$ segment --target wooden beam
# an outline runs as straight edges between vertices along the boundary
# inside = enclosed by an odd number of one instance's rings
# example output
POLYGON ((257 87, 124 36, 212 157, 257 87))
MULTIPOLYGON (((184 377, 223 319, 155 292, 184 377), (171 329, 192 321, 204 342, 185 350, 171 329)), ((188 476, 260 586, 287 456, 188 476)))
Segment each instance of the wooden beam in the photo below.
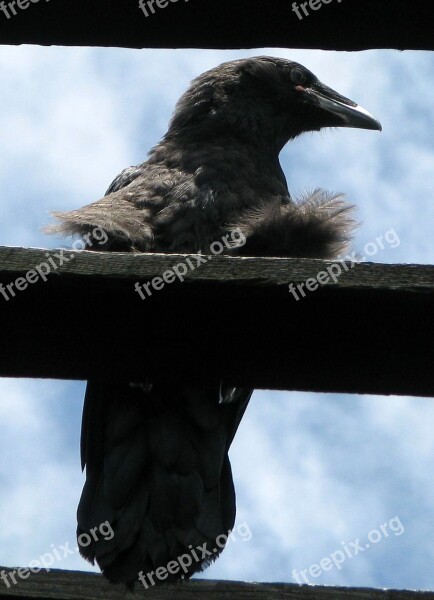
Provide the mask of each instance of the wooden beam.
POLYGON ((72 0, 34 1, 24 0, 12 10, 9 6, 9 0, 5 0, 5 9, 0 10, 0 44, 15 44, 70 45, 170 48, 178 47, 211 48, 285 47, 298 48, 318 48, 338 50, 356 50, 374 48, 417 49, 434 50, 434 3, 430 0, 320 0, 298 1, 300 16, 293 9, 293 0, 168 0, 150 0, 151 9, 145 0, 141 10, 138 0, 72 0))
POLYGON ((210 600, 222 600, 228 598, 239 598, 243 600, 410 600, 434 600, 434 593, 430 592, 379 590, 368 588, 357 588, 269 583, 248 583, 228 581, 192 580, 184 583, 144 589, 138 583, 133 594, 120 585, 112 585, 100 575, 85 572, 55 570, 33 574, 27 570, 27 577, 23 580, 15 573, 16 584, 13 584, 9 574, 13 569, 0 567, 0 572, 4 572, 10 587, 0 580, 0 598, 19 598, 23 600, 89 600, 131 600, 138 597, 153 600, 194 600, 206 598, 210 600))
POLYGON ((0 376, 37 377, 71 379, 108 378, 142 382, 145 377, 176 377, 181 381, 224 380, 231 384, 262 388, 333 392, 392 394, 434 396, 432 316, 434 312, 434 267, 421 265, 346 264, 345 268, 326 261, 300 259, 211 257, 198 267, 195 255, 140 254, 58 251, 0 247, 0 329, 2 337, 0 348, 0 376), (331 281, 314 291, 307 291, 305 283, 331 268, 342 271, 335 284, 331 281), (181 263, 187 272, 182 283, 173 275, 174 283, 165 283, 161 276, 181 263), (149 284, 150 296, 141 286, 142 300, 134 285, 150 281, 163 288, 158 291, 149 284), (303 284, 304 297, 297 286, 298 301, 287 287, 292 282, 295 286, 303 284), (35 270, 38 266, 41 273, 51 267, 51 273, 42 278, 35 270))

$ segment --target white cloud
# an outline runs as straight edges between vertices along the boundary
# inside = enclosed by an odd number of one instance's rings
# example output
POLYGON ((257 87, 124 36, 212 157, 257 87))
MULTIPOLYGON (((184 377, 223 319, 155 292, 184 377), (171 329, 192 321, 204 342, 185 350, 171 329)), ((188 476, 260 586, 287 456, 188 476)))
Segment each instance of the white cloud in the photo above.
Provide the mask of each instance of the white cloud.
MULTIPOLYGON (((58 545, 68 540, 73 544, 75 537, 75 513, 83 478, 80 470, 79 453, 79 429, 83 385, 44 380, 22 380, 0 379, 0 413, 2 417, 2 434, 0 440, 1 463, 0 470, 1 494, 0 528, 2 539, 0 550, 0 564, 7 565, 25 564, 51 549, 51 544, 58 545), (71 389, 75 391, 76 397, 68 400, 68 393, 71 389)), ((58 565, 58 568, 71 568, 73 561, 68 560, 68 564, 58 565)), ((83 562, 77 558, 73 564, 83 566, 83 562)))
POLYGON ((434 408, 428 400, 415 398, 338 396, 319 394, 273 394, 269 392, 256 392, 235 439, 231 454, 234 477, 238 494, 238 522, 247 521, 253 533, 251 542, 229 547, 207 577, 234 576, 238 568, 249 579, 267 581, 293 581, 290 572, 306 568, 358 538, 365 544, 370 532, 398 515, 405 529, 401 536, 391 534, 376 545, 346 561, 340 570, 334 569, 311 582, 320 584, 385 586, 432 588, 433 582, 429 565, 433 552, 430 540, 434 531, 428 524, 431 507, 430 493, 434 444, 428 430, 434 416, 434 408), (408 562, 409 552, 415 555, 414 561, 408 562), (387 569, 388 562, 395 565, 387 569))

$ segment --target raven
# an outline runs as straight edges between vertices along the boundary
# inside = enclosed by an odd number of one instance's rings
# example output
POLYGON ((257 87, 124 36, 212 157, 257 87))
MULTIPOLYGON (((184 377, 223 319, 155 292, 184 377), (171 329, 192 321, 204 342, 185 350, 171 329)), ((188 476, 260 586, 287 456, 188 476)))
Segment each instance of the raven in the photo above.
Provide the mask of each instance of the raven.
MULTIPOLYGON (((238 229, 245 238, 245 245, 225 249, 229 254, 334 258, 348 245, 354 225, 351 208, 341 196, 318 190, 296 202, 291 198, 278 156, 285 143, 302 133, 328 127, 350 127, 381 130, 381 124, 363 108, 322 84, 315 75, 298 63, 274 57, 262 56, 225 63, 197 77, 178 101, 166 135, 150 152, 148 160, 138 166, 125 169, 112 183, 103 198, 80 209, 54 215, 61 222, 51 227, 51 232, 86 237, 90 248, 115 251, 209 253, 211 244, 238 229), (104 229, 107 239, 103 246, 91 243, 94 228, 104 229)), ((141 383, 89 381, 86 389, 81 436, 81 458, 86 480, 77 512, 79 536, 108 521, 114 532, 112 539, 96 539, 80 549, 82 556, 98 564, 110 581, 132 584, 147 573, 161 573, 153 582, 182 580, 203 569, 218 556, 235 521, 235 496, 228 451, 253 390, 216 382, 186 388, 169 379, 141 383), (179 556, 191 554, 189 565, 180 569, 179 556)))

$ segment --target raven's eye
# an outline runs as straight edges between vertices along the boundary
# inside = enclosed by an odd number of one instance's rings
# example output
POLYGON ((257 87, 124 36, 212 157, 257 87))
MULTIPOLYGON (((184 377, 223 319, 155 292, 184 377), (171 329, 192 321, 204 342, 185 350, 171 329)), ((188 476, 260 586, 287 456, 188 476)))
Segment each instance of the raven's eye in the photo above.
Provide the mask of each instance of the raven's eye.
POLYGON ((305 81, 305 75, 301 68, 297 67, 296 67, 291 70, 291 81, 296 85, 302 85, 305 81))

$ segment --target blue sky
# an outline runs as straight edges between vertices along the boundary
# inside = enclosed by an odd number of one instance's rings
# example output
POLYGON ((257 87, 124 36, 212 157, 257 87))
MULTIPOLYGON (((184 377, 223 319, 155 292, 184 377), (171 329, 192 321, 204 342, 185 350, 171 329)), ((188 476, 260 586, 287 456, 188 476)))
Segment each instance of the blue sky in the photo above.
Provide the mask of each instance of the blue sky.
MULTIPOLYGON (((74 208, 98 199, 121 168, 141 161, 164 133, 176 100, 194 76, 226 60, 265 53, 297 60, 312 70, 323 82, 363 105, 383 123, 383 132, 339 129, 305 135, 283 149, 281 160, 292 194, 317 187, 344 192, 357 207, 360 225, 353 248, 362 255, 366 245, 393 228, 401 243, 393 248, 389 244, 372 257, 375 262, 434 263, 432 236, 434 165, 434 55, 420 52, 371 51, 357 54, 274 49, 239 51, 81 49, 77 48, 1 47, 0 130, 0 245, 54 247, 64 242, 44 236, 40 228, 49 221, 48 211, 74 208)), ((434 501, 432 497, 434 403, 428 399, 256 391, 233 444, 231 455, 238 505, 237 524, 247 523, 252 535, 250 542, 238 537, 202 576, 223 579, 294 582, 293 569, 304 570, 359 540, 364 550, 317 575, 306 575, 312 583, 434 590, 434 501), (388 523, 388 536, 379 529, 388 523)), ((0 540, 0 565, 25 565, 66 542, 75 547, 75 512, 83 480, 79 460, 79 435, 84 382, 4 379, 0 381, 0 540)), ((75 553, 53 565, 58 568, 88 570, 89 566, 75 553)), ((373 343, 372 360, 377 360, 373 343)))

